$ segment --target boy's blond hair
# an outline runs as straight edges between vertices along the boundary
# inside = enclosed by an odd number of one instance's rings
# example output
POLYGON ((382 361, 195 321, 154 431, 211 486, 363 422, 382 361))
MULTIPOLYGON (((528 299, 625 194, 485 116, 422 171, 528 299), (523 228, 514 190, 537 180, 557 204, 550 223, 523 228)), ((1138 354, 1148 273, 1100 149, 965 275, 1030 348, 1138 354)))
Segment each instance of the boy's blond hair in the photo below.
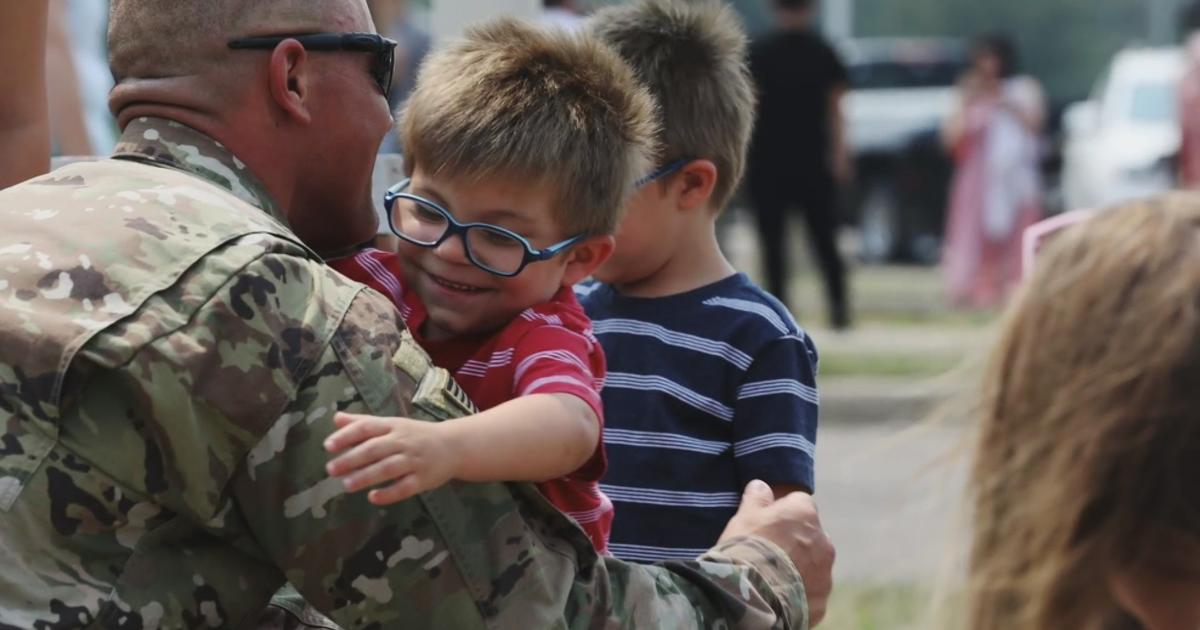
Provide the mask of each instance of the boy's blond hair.
POLYGON ((662 118, 661 163, 682 159, 710 159, 717 165, 718 179, 712 197, 712 206, 719 210, 727 204, 742 177, 754 119, 755 99, 752 81, 747 64, 747 38, 737 18, 729 7, 714 0, 704 0, 688 3, 675 0, 639 0, 631 4, 602 10, 591 19, 591 29, 613 46, 633 68, 658 102, 662 118))
POLYGON ((510 18, 501 18, 468 30, 464 38, 433 54, 422 65, 414 92, 401 113, 400 130, 409 174, 417 164, 425 171, 475 179, 499 177, 519 179, 554 190, 559 225, 571 233, 608 234, 614 231, 623 206, 636 181, 653 167, 657 117, 652 96, 638 83, 631 69, 597 38, 545 29, 510 18))

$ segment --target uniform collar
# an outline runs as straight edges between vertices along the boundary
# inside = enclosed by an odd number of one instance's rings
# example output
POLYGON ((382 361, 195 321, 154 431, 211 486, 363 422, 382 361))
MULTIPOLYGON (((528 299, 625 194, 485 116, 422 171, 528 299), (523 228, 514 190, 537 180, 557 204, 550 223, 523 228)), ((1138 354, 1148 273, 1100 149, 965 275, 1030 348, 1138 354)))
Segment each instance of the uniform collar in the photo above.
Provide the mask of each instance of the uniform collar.
POLYGON ((147 162, 189 172, 228 191, 243 201, 261 209, 286 226, 290 225, 283 211, 271 197, 262 183, 248 168, 223 145, 205 134, 175 121, 151 117, 140 117, 129 123, 123 133, 113 154, 114 158, 147 162))

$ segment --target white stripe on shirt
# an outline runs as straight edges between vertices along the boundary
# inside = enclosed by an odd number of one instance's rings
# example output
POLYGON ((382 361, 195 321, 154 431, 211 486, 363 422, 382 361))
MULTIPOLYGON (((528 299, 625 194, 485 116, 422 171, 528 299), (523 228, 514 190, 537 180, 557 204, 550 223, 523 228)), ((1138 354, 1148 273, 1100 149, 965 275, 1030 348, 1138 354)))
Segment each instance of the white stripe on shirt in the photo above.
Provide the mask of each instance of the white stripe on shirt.
POLYGON ((739 299, 723 297, 714 297, 703 301, 703 304, 710 306, 719 306, 739 311, 758 315, 766 320, 782 334, 789 334, 800 328, 790 314, 787 315, 787 322, 771 307, 763 303, 739 299))
POLYGON ((721 358, 743 370, 748 369, 753 361, 751 356, 727 343, 685 333, 677 332, 656 324, 628 319, 604 319, 593 321, 593 327, 596 335, 613 334, 624 334, 645 336, 654 338, 665 344, 721 358))
POLYGON ((604 516, 613 512, 613 506, 610 499, 601 493, 597 493, 600 499, 600 505, 590 510, 584 511, 569 511, 565 513, 582 525, 599 521, 604 516))
POLYGON ((467 376, 482 377, 489 369, 503 367, 509 365, 512 360, 514 352, 514 348, 509 348, 505 350, 493 352, 487 362, 479 360, 470 360, 464 363, 462 367, 456 372, 455 376, 467 376))
MULTIPOLYGON (((530 395, 534 393, 548 385, 564 383, 574 385, 582 392, 586 392, 588 400, 595 401, 600 401, 599 394, 590 386, 577 378, 567 375, 560 375, 558 376, 548 376, 537 379, 517 394, 518 397, 530 395)), ((563 393, 579 394, 578 392, 572 391, 563 393)))
POLYGON ((702 395, 662 376, 610 372, 606 375, 604 387, 609 388, 614 388, 644 391, 657 391, 668 395, 692 407, 726 421, 732 421, 734 416, 734 409, 715 400, 702 395))
POLYGON ((679 450, 718 455, 731 450, 731 444, 727 442, 707 441, 678 434, 620 429, 606 429, 604 435, 605 444, 651 448, 658 448, 679 450))
POLYGON ((577 368, 583 373, 590 375, 591 371, 590 367, 582 362, 576 354, 560 349, 543 351, 532 354, 523 359, 516 368, 513 379, 514 383, 520 383, 530 367, 538 361, 544 360, 567 364, 577 368))
POLYGON ((816 388, 808 386, 796 380, 790 379, 777 379, 773 380, 761 381, 743 384, 737 391, 737 396, 739 400, 750 398, 775 395, 793 395, 815 405, 819 404, 819 396, 816 388))
POLYGON ((403 303, 403 289, 396 276, 372 255, 380 250, 366 250, 355 256, 356 261, 378 282, 388 290, 394 304, 398 305, 400 311, 403 317, 407 318, 411 313, 411 308, 403 303))
POLYGON ((717 492, 713 493, 665 490, 646 488, 639 488, 601 484, 600 488, 611 500, 662 506, 683 507, 738 507, 742 498, 738 492, 717 492))
POLYGON ((665 560, 694 560, 711 550, 708 549, 697 549, 678 547, 663 547, 629 544, 619 544, 609 542, 609 551, 618 558, 626 560, 644 562, 655 562, 665 560))
POLYGON ((762 451, 777 448, 785 448, 799 450, 810 457, 814 456, 815 446, 812 442, 802 435, 790 433, 770 433, 739 441, 734 444, 734 457, 741 457, 762 451))
POLYGON ((540 320, 551 325, 562 327, 564 324, 560 316, 556 314, 550 315, 546 315, 538 313, 531 308, 524 311, 519 316, 528 321, 540 320))

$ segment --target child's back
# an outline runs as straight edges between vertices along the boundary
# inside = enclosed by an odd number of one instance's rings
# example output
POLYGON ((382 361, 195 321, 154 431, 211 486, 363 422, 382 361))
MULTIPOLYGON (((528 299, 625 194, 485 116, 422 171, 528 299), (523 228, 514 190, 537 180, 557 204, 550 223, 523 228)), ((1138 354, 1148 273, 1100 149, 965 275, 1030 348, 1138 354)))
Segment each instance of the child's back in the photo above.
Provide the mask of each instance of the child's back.
POLYGON ((739 273, 704 287, 668 297, 644 299, 623 296, 609 285, 595 284, 579 288, 609 361, 603 394, 606 415, 605 446, 612 465, 601 486, 618 510, 609 549, 620 558, 643 561, 695 557, 715 541, 737 507, 743 486, 752 479, 811 488, 813 443, 818 399, 811 367, 816 364, 816 348, 777 301, 739 273))
POLYGON ((730 10, 718 4, 644 0, 598 13, 592 25, 635 69, 660 103, 663 121, 660 177, 641 188, 629 205, 613 257, 594 274, 598 282, 577 288, 609 360, 603 394, 606 413, 605 443, 611 465, 601 487, 617 506, 610 547, 618 557, 642 561, 693 557, 715 542, 737 506, 741 489, 754 478, 768 482, 777 494, 813 489, 813 452, 817 422, 816 350, 782 305, 732 268, 721 253, 715 237, 715 220, 741 178, 755 104, 745 61, 746 39, 730 10))

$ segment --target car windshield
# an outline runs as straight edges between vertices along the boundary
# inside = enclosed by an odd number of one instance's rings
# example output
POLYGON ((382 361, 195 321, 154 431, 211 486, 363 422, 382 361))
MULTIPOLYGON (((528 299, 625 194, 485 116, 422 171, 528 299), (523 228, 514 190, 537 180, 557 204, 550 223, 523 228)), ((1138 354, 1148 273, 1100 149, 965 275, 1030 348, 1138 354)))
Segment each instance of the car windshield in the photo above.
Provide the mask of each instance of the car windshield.
POLYGON ((1131 106, 1129 114, 1132 122, 1140 124, 1159 124, 1174 120, 1177 115, 1176 91, 1170 83, 1141 83, 1134 86, 1132 94, 1131 106))
POLYGON ((854 64, 849 70, 851 86, 855 89, 884 89, 907 88, 949 87, 955 84, 963 68, 962 64, 948 61, 908 62, 883 61, 854 64))

